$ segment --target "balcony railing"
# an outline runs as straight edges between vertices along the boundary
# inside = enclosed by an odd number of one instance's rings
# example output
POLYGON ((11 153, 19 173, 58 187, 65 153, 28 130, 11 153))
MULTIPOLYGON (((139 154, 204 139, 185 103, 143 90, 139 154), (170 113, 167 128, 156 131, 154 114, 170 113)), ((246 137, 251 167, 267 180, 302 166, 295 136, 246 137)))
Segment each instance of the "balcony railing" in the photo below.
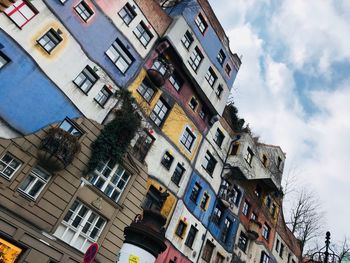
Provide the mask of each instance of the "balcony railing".
POLYGON ((62 170, 72 162, 75 156, 80 150, 80 146, 78 138, 63 130, 59 128, 55 127, 50 129, 45 137, 42 141, 38 153, 38 157, 40 162, 43 167, 50 171, 55 171, 62 170))

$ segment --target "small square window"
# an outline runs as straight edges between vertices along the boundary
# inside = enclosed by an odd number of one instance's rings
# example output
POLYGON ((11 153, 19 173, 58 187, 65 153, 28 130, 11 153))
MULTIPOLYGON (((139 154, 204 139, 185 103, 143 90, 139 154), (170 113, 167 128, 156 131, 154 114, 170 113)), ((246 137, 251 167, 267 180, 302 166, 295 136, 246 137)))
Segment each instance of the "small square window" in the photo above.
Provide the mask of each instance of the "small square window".
POLYGON ((191 192, 190 199, 195 203, 197 203, 197 200, 199 196, 200 192, 202 188, 199 183, 196 182, 193 187, 191 192))
POLYGON ((201 63, 204 58, 204 57, 198 46, 196 46, 191 55, 188 61, 188 62, 193 70, 196 72, 199 67, 201 63))
POLYGON ((180 182, 183 175, 185 171, 184 167, 179 163, 178 163, 173 174, 171 178, 172 182, 173 182, 177 185, 179 185, 180 182))
POLYGON ((136 27, 133 32, 137 38, 142 44, 145 48, 147 46, 153 37, 153 35, 148 28, 144 23, 142 20, 136 27))
POLYGON ((20 185, 18 189, 21 192, 32 199, 36 199, 45 187, 49 180, 51 176, 49 174, 39 167, 35 167, 25 178, 20 185))
POLYGON ((152 85, 152 84, 147 81, 144 80, 138 88, 137 90, 144 99, 148 102, 150 102, 153 97, 154 93, 155 95, 155 90, 152 85))
POLYGON ((67 118, 66 119, 62 121, 62 122, 59 126, 60 129, 64 130, 70 134, 78 138, 80 138, 83 133, 83 131, 72 121, 67 118))
POLYGON ((116 40, 106 52, 106 54, 123 74, 128 70, 134 61, 135 60, 134 58, 124 45, 119 39, 116 39, 116 40))
POLYGON ((208 193, 206 192, 204 192, 200 205, 200 208, 204 210, 207 210, 208 205, 210 197, 208 193))
POLYGON ((232 69, 230 65, 228 64, 226 64, 225 71, 228 76, 230 76, 232 69))
POLYGON ((86 22, 88 21, 88 20, 94 13, 93 11, 85 1, 81 1, 78 5, 74 7, 74 8, 81 18, 86 22))
POLYGON ((205 77, 210 86, 213 87, 215 83, 218 78, 213 69, 211 68, 213 67, 209 67, 207 73, 205 77))
POLYGON ((196 237, 198 230, 197 228, 192 225, 191 226, 191 227, 187 236, 185 243, 185 245, 189 247, 190 248, 192 248, 192 246, 196 237))
POLYGON ((190 49, 189 48, 192 44, 194 40, 192 34, 188 31, 186 31, 186 32, 181 40, 182 43, 186 49, 190 49))
POLYGON ((129 25, 130 23, 136 16, 137 15, 133 7, 128 3, 126 3, 124 7, 118 12, 119 15, 122 19, 126 25, 129 25))
POLYGON ((248 239, 246 234, 245 233, 241 231, 240 236, 238 242, 238 247, 244 252, 246 252, 247 247, 248 243, 248 239))
POLYGON ((204 17, 201 13, 199 13, 195 20, 195 23, 202 34, 204 34, 204 33, 208 27, 208 25, 204 17))
POLYGON ((198 104, 198 101, 193 97, 192 97, 189 103, 190 108, 191 108, 194 112, 198 104))
POLYGON ((215 134, 214 140, 216 144, 217 144, 220 148, 225 137, 223 133, 222 133, 220 129, 217 129, 217 130, 215 134))
POLYGON ((112 95, 112 91, 106 86, 104 86, 96 96, 94 99, 99 105, 103 107, 107 102, 108 100, 112 95))
POLYGON ((246 216, 248 216, 249 211, 250 207, 250 204, 246 201, 245 201, 242 208, 242 214, 246 216))
POLYGON ((154 108, 150 115, 150 119, 159 127, 162 125, 165 119, 168 114, 169 109, 170 111, 170 106, 161 98, 160 98, 154 108))
POLYGON ((0 160, 0 175, 6 178, 7 179, 11 179, 11 178, 16 172, 18 170, 22 163, 18 160, 10 155, 11 154, 6 153, 0 160))
POLYGON ((221 48, 218 54, 217 59, 221 66, 222 65, 223 65, 224 62, 226 58, 226 56, 223 50, 221 48))
POLYGON ((89 91, 97 81, 99 78, 97 74, 95 72, 91 67, 87 65, 83 70, 75 79, 73 82, 85 93, 88 93, 89 91))
POLYGON ((202 164, 203 168, 207 171, 210 176, 212 176, 213 173, 216 165, 217 164, 217 160, 213 157, 209 151, 207 151, 203 162, 202 164))
POLYGON ((10 60, 5 54, 0 51, 0 70, 7 64, 11 61, 10 60))
POLYGON ((174 159, 174 158, 167 150, 163 156, 161 163, 167 170, 169 170, 174 159))
POLYGON ((176 229, 175 234, 180 237, 183 238, 184 233, 187 227, 187 225, 184 221, 180 220, 178 224, 176 229))
POLYGON ((50 54, 55 47, 63 40, 61 36, 52 28, 38 40, 37 41, 40 46, 47 52, 50 54))
POLYGON ((4 12, 19 28, 23 28, 38 12, 29 2, 29 1, 18 0, 13 4, 11 6, 4 10, 4 12))
POLYGON ((179 91, 183 85, 184 83, 183 79, 180 76, 175 70, 172 75, 169 77, 169 81, 175 89, 177 91, 179 91))
POLYGON ((215 93, 216 93, 217 97, 220 98, 223 91, 223 87, 222 84, 219 84, 215 93))
POLYGON ((185 147, 188 151, 191 151, 193 144, 196 138, 190 129, 186 127, 186 128, 182 136, 180 141, 185 147))

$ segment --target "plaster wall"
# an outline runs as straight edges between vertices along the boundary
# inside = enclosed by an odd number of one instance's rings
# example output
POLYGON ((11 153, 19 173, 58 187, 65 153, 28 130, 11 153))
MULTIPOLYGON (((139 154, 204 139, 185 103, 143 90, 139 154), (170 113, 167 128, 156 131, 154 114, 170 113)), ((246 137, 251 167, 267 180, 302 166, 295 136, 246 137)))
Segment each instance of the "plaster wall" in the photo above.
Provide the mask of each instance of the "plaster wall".
POLYGON ((20 134, 13 129, 6 123, 4 121, 0 120, 0 138, 7 138, 5 139, 14 138, 20 136, 20 134))
POLYGON ((227 261, 227 262, 231 262, 232 254, 226 251, 222 245, 218 242, 215 239, 211 234, 210 232, 207 232, 206 236, 204 239, 204 241, 200 257, 199 258, 198 263, 206 263, 215 262, 219 262, 221 261, 216 261, 219 256, 223 256, 227 261), (203 255, 204 248, 207 241, 208 240, 213 243, 215 247, 214 247, 210 262, 205 261, 202 257, 203 255))
POLYGON ((0 24, 33 59, 45 73, 66 95, 86 117, 102 122, 110 110, 115 105, 116 101, 112 96, 102 108, 94 99, 104 85, 110 86, 113 92, 118 89, 117 87, 103 70, 96 64, 91 61, 85 54, 79 45, 65 28, 50 11, 41 0, 35 0, 31 2, 39 13, 20 30, 5 14, 0 14, 0 24), (86 93, 81 90, 73 81, 87 65, 96 70, 99 79, 95 85, 86 93), (63 41, 49 54, 36 42, 51 28, 61 30, 63 41))
POLYGON ((291 263, 293 259, 294 262, 299 262, 299 260, 291 250, 286 243, 278 233, 279 232, 276 232, 274 242, 274 244, 272 248, 272 253, 278 263, 291 263), (281 248, 281 242, 284 246, 284 248, 282 254, 280 254, 281 248), (288 256, 290 253, 290 258, 288 262, 288 260, 289 256, 288 256), (277 247, 277 240, 279 241, 277 247), (278 252, 277 249, 276 249, 278 246, 278 252))
POLYGON ((193 262, 195 262, 199 256, 199 251, 203 241, 201 237, 205 234, 206 229, 187 209, 184 204, 182 200, 179 200, 175 209, 169 225, 166 232, 166 238, 183 254, 187 257, 193 262), (195 226, 198 230, 192 248, 185 245, 186 238, 191 227, 191 225, 195 226), (185 229, 183 237, 180 237, 175 234, 175 232, 179 222, 179 220, 183 220, 187 225, 186 229, 185 229))
POLYGON ((170 262, 170 260, 173 260, 175 263, 175 257, 176 259, 176 263, 190 263, 191 261, 179 251, 168 241, 166 241, 167 249, 161 254, 157 257, 156 263, 159 263, 170 262))
POLYGON ((134 1, 123 0, 119 1, 114 1, 96 0, 97 3, 105 14, 112 20, 114 25, 121 31, 134 47, 136 51, 140 54, 142 58, 146 57, 153 47, 159 36, 152 26, 149 21, 134 1), (145 46, 139 41, 133 31, 136 27, 141 21, 145 24, 150 31, 153 36, 150 42, 145 46), (123 8, 126 3, 129 3, 132 7, 136 14, 135 18, 127 25, 118 14, 121 8, 123 8))

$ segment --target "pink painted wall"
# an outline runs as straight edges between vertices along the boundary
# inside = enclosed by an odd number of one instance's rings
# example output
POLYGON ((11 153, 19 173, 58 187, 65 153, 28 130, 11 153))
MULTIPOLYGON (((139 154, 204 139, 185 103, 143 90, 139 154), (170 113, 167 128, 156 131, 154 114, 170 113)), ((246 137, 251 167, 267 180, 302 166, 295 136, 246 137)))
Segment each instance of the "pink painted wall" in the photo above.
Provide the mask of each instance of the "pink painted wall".
POLYGON ((170 244, 170 242, 166 241, 167 249, 163 253, 159 255, 155 263, 162 263, 169 262, 169 260, 171 260, 175 261, 174 259, 176 256, 176 263, 191 263, 191 262, 188 258, 183 255, 170 244))

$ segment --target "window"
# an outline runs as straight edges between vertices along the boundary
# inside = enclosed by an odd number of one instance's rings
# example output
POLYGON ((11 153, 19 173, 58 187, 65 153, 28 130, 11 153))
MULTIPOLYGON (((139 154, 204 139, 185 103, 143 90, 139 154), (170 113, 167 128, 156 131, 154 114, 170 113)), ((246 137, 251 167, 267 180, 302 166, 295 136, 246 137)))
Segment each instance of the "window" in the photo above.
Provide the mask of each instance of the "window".
POLYGON ((189 49, 189 48, 193 42, 194 40, 191 33, 188 31, 186 31, 186 32, 182 38, 181 41, 185 48, 188 49, 189 49))
POLYGON ((112 95, 112 91, 106 86, 104 86, 99 92, 94 99, 100 106, 104 106, 108 100, 112 95))
POLYGON ((148 28, 144 23, 142 20, 136 27, 133 32, 134 32, 135 35, 142 44, 142 45, 146 47, 153 37, 152 33, 150 32, 148 28))
POLYGON ((209 112, 208 108, 206 106, 202 105, 202 107, 199 113, 200 118, 204 120, 206 117, 207 115, 208 117, 209 112))
POLYGON ((197 203, 197 200, 199 196, 200 192, 202 188, 199 183, 196 182, 193 187, 191 192, 190 199, 191 200, 196 203, 197 203))
POLYGON ((97 241, 102 231, 106 224, 106 220, 83 204, 79 201, 75 200, 61 223, 58 227, 54 234, 56 236, 65 242, 83 252, 85 252, 89 246, 97 241))
POLYGON ((122 19, 126 25, 129 25, 130 23, 136 16, 137 15, 133 7, 128 3, 126 3, 124 7, 118 12, 119 15, 122 19))
POLYGON ((142 208, 145 209, 153 209, 159 211, 161 210, 167 198, 168 194, 165 192, 163 193, 161 192, 152 185, 151 185, 146 195, 146 197, 142 205, 142 208))
POLYGON ((213 243, 208 240, 207 240, 203 250, 202 257, 202 259, 206 262, 210 262, 211 260, 212 254, 215 247, 213 243))
POLYGON ((10 60, 5 54, 0 51, 0 69, 4 67, 4 66, 10 62, 10 60))
POLYGON ((263 166, 266 167, 267 167, 267 158, 265 154, 264 153, 262 160, 263 166))
POLYGON ((279 250, 280 241, 277 239, 276 242, 275 250, 278 252, 279 250))
POLYGON ((291 259, 291 255, 292 257, 291 253, 288 253, 287 263, 290 263, 291 259))
POLYGON ((232 68, 231 70, 231 68, 229 64, 226 64, 225 71, 228 76, 230 76, 232 68))
POLYGON ((218 98, 220 98, 223 91, 223 87, 222 84, 219 84, 217 88, 216 94, 218 98))
POLYGON ((257 183, 255 190, 254 189, 254 193, 259 199, 261 197, 262 193, 262 187, 258 184, 257 183))
POLYGON ((223 211, 221 207, 217 205, 216 206, 213 213, 212 219, 213 223, 216 223, 214 224, 219 225, 220 221, 221 221, 221 217, 223 213, 223 211))
POLYGON ((169 77, 169 81, 175 89, 177 91, 179 91, 183 85, 184 83, 183 79, 182 79, 176 71, 174 71, 172 75, 169 77))
POLYGON ((26 1, 20 0, 18 0, 4 11, 4 12, 19 28, 23 28, 38 12, 34 9, 32 5, 26 1))
POLYGON ((207 210, 207 208, 209 201, 210 197, 208 193, 204 192, 203 197, 201 201, 200 208, 204 210, 207 210))
POLYGON ((143 162, 146 157, 148 152, 150 149, 152 145, 155 140, 155 138, 151 135, 150 131, 144 130, 143 130, 137 140, 133 148, 133 153, 135 157, 139 160, 143 162))
POLYGON ((110 161, 101 162, 101 161, 96 168, 90 181, 93 185, 114 201, 117 203, 128 182, 130 178, 130 176, 121 165, 115 163, 110 161))
POLYGON ((204 33, 206 30, 208 26, 207 21, 206 23, 205 19, 201 13, 199 13, 195 20, 195 23, 202 34, 204 34, 204 33))
POLYGON ((182 238, 187 227, 187 225, 184 221, 180 220, 177 226, 175 233, 176 235, 182 238))
POLYGON ((189 128, 186 127, 186 128, 181 138, 180 142, 184 145, 187 150, 191 151, 193 144, 195 140, 195 136, 194 135, 189 128))
POLYGON ((267 256, 266 252, 262 251, 261 254, 260 263, 269 263, 269 259, 270 259, 268 255, 267 256))
POLYGON ((31 198, 35 200, 39 195, 48 182, 50 178, 49 174, 39 167, 35 167, 24 180, 20 185, 18 189, 18 190, 26 195, 31 198))
POLYGON ((152 66, 152 70, 153 69, 157 70, 160 74, 164 75, 166 73, 167 69, 168 68, 166 68, 164 63, 158 60, 155 60, 152 66))
POLYGON ((144 99, 148 102, 150 102, 152 98, 155 93, 155 90, 150 83, 149 83, 144 80, 138 88, 137 90, 144 99))
POLYGON ((231 195, 232 195, 230 199, 231 202, 237 206, 238 206, 242 194, 238 187, 235 185, 234 184, 233 189, 231 195))
POLYGON ((270 196, 268 195, 267 194, 265 201, 265 203, 268 209, 269 208, 270 209, 272 202, 272 200, 270 196))
POLYGON ((94 13, 92 10, 85 1, 82 1, 74 8, 81 18, 86 22, 94 13))
POLYGON ((241 231, 240 234, 240 236, 238 242, 238 246, 240 249, 241 250, 244 252, 246 252, 247 247, 248 243, 248 239, 246 234, 245 233, 241 231))
POLYGON ((53 49, 63 40, 61 36, 52 28, 38 40, 37 41, 40 46, 46 51, 50 54, 53 49))
POLYGON ((81 73, 77 76, 73 82, 85 93, 89 93, 88 92, 97 81, 99 78, 97 74, 95 72, 90 66, 86 66, 81 73))
POLYGON ((277 169, 280 170, 281 170, 282 159, 279 157, 277 159, 277 169))
POLYGON ((194 71, 198 71, 197 70, 202 61, 204 57, 202 53, 198 47, 199 46, 196 46, 191 55, 188 61, 191 67, 194 71))
POLYGON ((230 229, 232 224, 231 220, 230 220, 227 218, 225 218, 224 225, 221 235, 221 241, 225 243, 227 242, 229 234, 230 229))
POLYGON ((215 260, 215 263, 224 263, 225 257, 218 252, 215 260))
POLYGON ((178 163, 173 174, 171 178, 172 183, 173 181, 176 185, 180 185, 179 184, 183 175, 185 171, 184 167, 179 163, 178 163))
POLYGON ((217 59, 221 66, 222 65, 223 65, 224 62, 226 58, 226 56, 223 50, 221 48, 218 54, 217 59))
POLYGON ((246 200, 243 205, 242 210, 243 215, 248 216, 249 211, 250 207, 250 205, 246 200))
POLYGON ((217 130, 215 134, 214 140, 216 144, 217 144, 220 148, 225 137, 223 133, 222 133, 220 129, 217 129, 217 130))
POLYGON ((185 245, 189 247, 190 248, 192 248, 192 246, 194 242, 196 235, 198 231, 198 229, 192 225, 191 226, 191 227, 187 236, 185 243, 185 245))
POLYGON ((253 155, 254 157, 254 154, 251 149, 252 148, 248 147, 247 150, 245 157, 244 157, 246 162, 247 162, 249 166, 251 166, 253 155))
POLYGON ((169 170, 174 159, 174 157, 167 151, 166 151, 162 158, 161 163, 167 170, 169 170))
POLYGON ((280 257, 283 258, 284 246, 285 245, 281 243, 283 242, 281 242, 279 254, 280 257))
POLYGON ((265 240, 268 240, 270 232, 270 227, 265 223, 263 226, 262 232, 262 236, 263 236, 265 240))
POLYGON ((250 217, 251 220, 256 221, 257 221, 257 215, 253 212, 250 217))
POLYGON ((78 138, 83 134, 82 130, 79 129, 72 121, 67 118, 66 119, 62 121, 62 122, 59 126, 60 129, 64 130, 70 134, 78 138))
POLYGON ((0 175, 6 178, 7 179, 9 179, 14 175, 21 165, 21 162, 10 155, 11 154, 6 153, 0 160, 0 175))
POLYGON ((271 207, 271 214, 274 219, 276 215, 276 213, 277 207, 275 203, 273 203, 271 207))
POLYGON ((192 97, 189 103, 190 108, 191 108, 194 112, 198 104, 198 101, 193 97, 192 97))
POLYGON ((217 163, 216 159, 213 157, 209 151, 207 151, 205 156, 204 161, 202 165, 205 170, 207 171, 209 175, 212 175, 214 171, 215 167, 217 163))
POLYGON ((206 79, 210 86, 213 87, 217 79, 217 76, 212 68, 213 67, 209 67, 207 72, 205 76, 206 79))
POLYGON ((158 126, 161 126, 166 117, 170 107, 162 98, 160 98, 154 108, 150 115, 151 120, 158 126))
POLYGON ((112 45, 106 52, 106 54, 112 61, 120 71, 124 74, 128 69, 134 61, 134 58, 118 38, 112 45))

